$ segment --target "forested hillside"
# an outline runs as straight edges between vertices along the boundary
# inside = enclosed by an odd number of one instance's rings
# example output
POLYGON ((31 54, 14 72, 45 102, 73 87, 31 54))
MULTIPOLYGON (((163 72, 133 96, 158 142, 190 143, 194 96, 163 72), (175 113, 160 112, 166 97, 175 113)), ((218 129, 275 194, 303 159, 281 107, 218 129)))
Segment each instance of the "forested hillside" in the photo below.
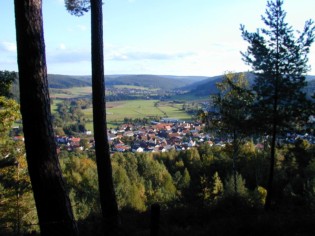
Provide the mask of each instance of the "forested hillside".
MULTIPOLYGON (((156 88, 164 90, 170 90, 192 84, 198 81, 205 79, 207 77, 189 76, 170 76, 148 75, 105 75, 105 83, 107 87, 111 87, 115 85, 126 85, 139 86, 149 88, 156 88)), ((49 88, 65 88, 78 87, 91 86, 91 76, 78 76, 62 75, 48 74, 49 88)))
POLYGON ((91 10, 91 40, 92 76, 47 75, 42 0, 14 0, 15 13, 18 72, 0 71, 0 235, 41 235, 45 236, 66 235, 169 236, 195 235, 244 236, 310 236, 315 234, 315 100, 309 98, 314 95, 314 77, 303 78, 309 69, 308 58, 310 47, 315 41, 315 21, 306 21, 303 31, 294 31, 285 21, 286 13, 282 7, 284 0, 268 0, 265 15, 261 18, 266 27, 251 32, 242 24, 239 33, 249 46, 241 54, 243 61, 253 69, 252 73, 228 73, 210 78, 197 76, 117 75, 107 76, 105 85, 104 74, 102 1, 65 1, 66 8, 72 14, 80 16, 91 10), (55 96, 48 96, 52 90, 55 96))
POLYGON ((91 86, 91 77, 89 76, 77 76, 61 75, 49 74, 48 77, 49 87, 58 89, 65 88, 78 87, 91 86))
MULTIPOLYGON (((217 93, 216 83, 221 82, 224 75, 220 75, 211 77, 195 76, 170 76, 148 75, 105 75, 105 83, 108 89, 116 85, 136 86, 154 89, 159 89, 163 91, 167 91, 176 90, 185 91, 186 95, 192 95, 196 97, 206 97, 210 94, 217 93)), ((60 75, 56 75, 50 74, 49 76, 48 74, 49 88, 60 89, 76 87, 80 87, 91 86, 91 76, 78 76, 60 75)), ((306 88, 308 96, 312 95, 315 91, 314 83, 315 79, 315 76, 310 75, 306 77, 308 84, 306 88)), ((255 76, 251 73, 246 73, 246 77, 252 85, 255 76)))

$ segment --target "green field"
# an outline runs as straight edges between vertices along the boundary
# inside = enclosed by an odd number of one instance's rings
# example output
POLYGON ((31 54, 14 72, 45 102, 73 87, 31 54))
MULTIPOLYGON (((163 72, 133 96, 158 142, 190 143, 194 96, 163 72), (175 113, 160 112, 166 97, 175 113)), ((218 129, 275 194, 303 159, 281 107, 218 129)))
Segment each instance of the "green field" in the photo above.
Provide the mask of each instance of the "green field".
POLYGON ((92 88, 90 87, 72 87, 74 88, 64 89, 51 89, 50 92, 52 98, 58 99, 67 99, 76 98, 80 97, 91 96, 92 92, 92 88))
POLYGON ((120 89, 126 89, 124 88, 130 89, 145 90, 153 91, 157 91, 160 89, 149 88, 140 86, 130 85, 115 85, 112 87, 120 89))
MULTIPOLYGON (((161 102, 157 100, 127 100, 129 101, 106 102, 107 123, 109 127, 117 127, 117 125, 121 124, 124 118, 129 118, 133 119, 137 118, 154 117, 163 117, 186 120, 191 119, 191 116, 181 109, 183 104, 174 103, 170 102, 161 102)), ((51 107, 52 113, 56 112, 57 107, 58 103, 62 102, 62 99, 67 99, 83 97, 91 94, 91 87, 75 87, 68 89, 53 89, 50 93, 53 100, 51 107)), ((87 120, 91 120, 86 125, 86 129, 92 130, 92 118, 93 120, 92 112, 92 108, 83 110, 87 120)))
MULTIPOLYGON (((108 102, 106 106, 107 119, 107 123, 109 127, 115 127, 120 124, 121 124, 124 118, 129 118, 136 119, 134 118, 156 117, 164 117, 180 119, 191 119, 190 115, 180 109, 181 108, 177 103, 175 107, 172 103, 162 103, 158 106, 154 106, 159 100, 128 100, 130 101, 108 102)), ((87 118, 88 119, 92 120, 92 108, 83 110, 87 118)), ((87 128, 92 129, 92 122, 87 123, 87 128)))

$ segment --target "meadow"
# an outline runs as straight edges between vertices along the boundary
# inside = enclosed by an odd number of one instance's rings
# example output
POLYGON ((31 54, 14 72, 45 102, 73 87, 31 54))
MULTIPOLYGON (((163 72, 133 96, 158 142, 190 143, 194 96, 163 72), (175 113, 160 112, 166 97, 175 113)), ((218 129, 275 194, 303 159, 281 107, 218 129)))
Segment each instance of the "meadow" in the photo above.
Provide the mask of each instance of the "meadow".
POLYGON ((51 98, 60 99, 72 99, 76 98, 83 97, 91 96, 92 92, 92 88, 90 87, 72 87, 74 88, 62 89, 50 89, 50 92, 51 98))
MULTIPOLYGON (((161 117, 166 118, 170 118, 186 120, 190 120, 192 117, 181 109, 183 104, 179 103, 167 102, 162 102, 158 100, 127 100, 123 101, 106 102, 107 125, 111 128, 116 127, 121 124, 125 118, 133 119, 140 118, 161 117)), ((53 100, 51 107, 52 113, 55 113, 57 109, 58 103, 62 102, 63 99, 74 99, 82 97, 87 97, 91 95, 91 87, 75 87, 68 89, 54 89, 50 91, 51 97, 53 100)), ((93 130, 93 126, 92 122, 93 118, 92 113, 92 108, 82 110, 86 117, 86 128, 89 130, 93 130)))
MULTIPOLYGON (((126 101, 108 102, 106 104, 107 123, 108 127, 116 127, 121 124, 125 118, 134 119, 138 118, 163 117, 173 118, 185 120, 190 120, 192 117, 181 109, 180 105, 175 106, 171 103, 164 102, 160 104, 158 100, 130 100, 126 101)), ((88 120, 92 120, 92 108, 83 110, 88 120)), ((86 126, 88 129, 92 129, 92 122, 87 122, 86 126)))

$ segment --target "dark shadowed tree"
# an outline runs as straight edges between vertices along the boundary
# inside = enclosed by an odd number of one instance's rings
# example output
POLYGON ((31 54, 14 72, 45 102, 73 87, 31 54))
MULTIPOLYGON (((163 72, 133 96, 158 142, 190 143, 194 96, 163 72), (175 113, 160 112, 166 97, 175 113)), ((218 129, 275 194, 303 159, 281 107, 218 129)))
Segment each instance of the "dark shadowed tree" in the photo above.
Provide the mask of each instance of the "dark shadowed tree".
POLYGON ((92 89, 93 111, 93 120, 95 144, 96 159, 97 165, 99 186, 102 214, 105 221, 107 230, 118 225, 119 224, 118 209, 113 183, 112 170, 107 133, 105 92, 104 73, 103 39, 103 27, 102 4, 101 0, 84 1, 70 0, 65 1, 68 12, 78 16, 83 15, 90 7, 91 11, 91 31, 92 75, 92 89))
POLYGON ((10 98, 12 97, 11 90, 12 85, 14 81, 16 78, 16 72, 4 71, 0 71, 0 96, 4 96, 10 98))
POLYGON ((287 130, 293 131, 297 124, 302 123, 307 121, 306 107, 308 103, 303 89, 306 84, 305 79, 305 75, 309 69, 307 56, 314 39, 314 28, 312 20, 307 21, 303 30, 297 37, 292 28, 285 22, 286 12, 282 9, 283 1, 279 0, 267 1, 267 8, 262 20, 267 27, 252 33, 248 32, 242 24, 241 29, 243 39, 249 43, 247 51, 242 53, 244 62, 251 66, 256 76, 254 88, 257 98, 254 111, 255 118, 258 122, 256 127, 260 127, 263 132, 271 137, 270 169, 267 187, 267 195, 265 209, 269 209, 271 205, 271 201, 273 194, 273 182, 275 159, 275 152, 277 136, 287 130))
POLYGON ((213 102, 217 109, 214 110, 218 113, 216 114, 210 114, 218 117, 217 122, 213 121, 212 123, 231 141, 233 164, 234 190, 237 195, 237 175, 236 160, 239 154, 241 144, 249 134, 251 131, 251 108, 254 100, 254 96, 250 90, 249 83, 244 74, 242 73, 228 73, 224 75, 222 82, 216 84, 219 92, 217 95, 212 96, 213 102))
POLYGON ((74 219, 68 195, 66 193, 64 181, 61 172, 56 150, 56 145, 51 120, 50 102, 48 89, 44 37, 43 31, 42 4, 42 0, 15 0, 16 35, 20 86, 20 99, 21 111, 23 122, 23 129, 25 137, 25 144, 28 167, 38 215, 41 235, 78 235, 77 225, 74 219))

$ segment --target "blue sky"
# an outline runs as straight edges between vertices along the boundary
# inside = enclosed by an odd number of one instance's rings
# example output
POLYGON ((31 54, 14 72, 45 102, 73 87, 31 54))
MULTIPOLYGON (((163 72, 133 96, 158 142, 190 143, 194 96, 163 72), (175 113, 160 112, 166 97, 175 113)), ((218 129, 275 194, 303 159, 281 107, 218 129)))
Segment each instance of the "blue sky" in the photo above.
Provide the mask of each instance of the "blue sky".
MULTIPOLYGON (((239 28, 243 23, 250 32, 264 26, 261 21, 261 17, 264 13, 266 8, 266 0, 106 0, 103 7, 104 21, 104 40, 105 74, 150 74, 173 75, 194 75, 213 76, 221 74, 227 71, 246 71, 250 69, 242 61, 240 51, 246 51, 247 44, 243 41, 239 28)), ((43 6, 44 26, 48 74, 88 75, 91 73, 90 56, 90 13, 80 17, 76 17, 69 14, 64 7, 64 0, 43 0, 43 6)), ((0 70, 17 70, 15 29, 13 0, 0 0, 0 70)), ((284 8, 287 13, 287 22, 297 30, 302 30, 305 21, 311 18, 315 20, 315 0, 285 0, 284 8)), ((313 45, 309 58, 309 63, 313 69, 309 74, 315 74, 315 45, 313 45)))

